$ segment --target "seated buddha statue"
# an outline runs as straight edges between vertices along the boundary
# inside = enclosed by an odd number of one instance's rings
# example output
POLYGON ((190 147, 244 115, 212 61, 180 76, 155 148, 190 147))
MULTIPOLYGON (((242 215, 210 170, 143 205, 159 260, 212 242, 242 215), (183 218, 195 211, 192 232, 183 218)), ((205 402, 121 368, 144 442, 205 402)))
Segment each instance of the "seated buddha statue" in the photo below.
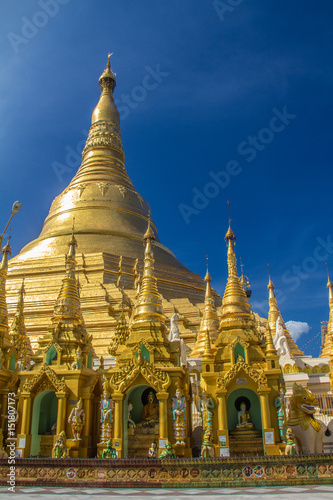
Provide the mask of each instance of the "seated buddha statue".
POLYGON ((142 423, 147 424, 153 424, 158 423, 159 419, 159 408, 158 403, 155 402, 155 397, 153 392, 151 391, 148 395, 148 402, 144 406, 142 412, 142 420, 141 418, 142 423))
POLYGON ((238 423, 237 428, 253 428, 254 426, 251 420, 250 414, 246 407, 246 403, 242 402, 240 405, 240 409, 238 412, 238 423))

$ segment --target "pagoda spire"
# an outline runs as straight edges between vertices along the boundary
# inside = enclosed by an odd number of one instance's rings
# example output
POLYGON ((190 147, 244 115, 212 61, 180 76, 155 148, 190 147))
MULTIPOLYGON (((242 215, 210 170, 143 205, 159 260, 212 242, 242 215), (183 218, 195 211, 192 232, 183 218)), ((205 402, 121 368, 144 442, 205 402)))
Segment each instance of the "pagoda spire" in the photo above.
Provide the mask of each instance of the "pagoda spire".
POLYGON ((24 296, 25 294, 24 279, 23 279, 18 295, 18 301, 15 315, 12 323, 10 329, 17 355, 17 360, 20 361, 22 357, 26 357, 27 354, 32 355, 32 350, 29 339, 26 334, 26 329, 24 317, 24 296))
POLYGON ((74 233, 74 228, 73 226, 71 239, 68 244, 69 248, 66 258, 66 265, 65 263, 66 272, 59 294, 54 307, 54 313, 51 321, 54 323, 62 322, 63 323, 72 322, 76 324, 82 324, 82 318, 78 285, 75 274, 76 270, 75 250, 77 246, 77 242, 74 233))
POLYGON ((226 287, 223 298, 222 309, 222 316, 236 313, 242 315, 250 316, 251 307, 249 303, 244 289, 240 281, 237 270, 237 261, 234 247, 236 239, 235 235, 231 228, 231 220, 229 216, 229 226, 225 238, 227 248, 228 278, 226 287))
MULTIPOLYGON (((208 268, 208 261, 207 263, 207 269, 205 277, 206 284, 205 299, 205 307, 202 319, 201 320, 200 327, 196 342, 190 357, 197 359, 202 357, 205 349, 207 334, 209 338, 210 345, 216 341, 218 336, 219 322, 216 309, 211 287, 211 282, 212 280, 208 268)), ((211 347, 208 349, 211 350, 211 347)))
POLYGON ((163 315, 161 298, 157 288, 157 280, 155 276, 154 265, 154 255, 153 248, 155 240, 154 232, 151 226, 150 212, 149 211, 148 227, 144 235, 143 241, 145 246, 143 275, 140 290, 137 301, 133 319, 133 324, 143 321, 156 322, 165 324, 165 316, 163 315))
MULTIPOLYGON (((328 288, 329 302, 329 310, 330 308, 329 316, 329 320, 327 326, 327 331, 325 336, 323 348, 321 353, 319 357, 331 357, 333 354, 333 349, 332 351, 333 345, 333 284, 330 278, 329 273, 327 269, 328 280, 326 288, 328 288)), ((327 264, 326 267, 327 268, 327 264)))
MULTIPOLYGON (((133 311, 132 319, 130 325, 128 338, 126 339, 124 348, 117 349, 117 361, 121 364, 128 362, 129 359, 135 360, 138 353, 138 347, 144 344, 144 348, 148 350, 147 346, 151 346, 154 357, 154 364, 171 363, 170 344, 166 337, 166 332, 165 317, 163 313, 161 297, 157 288, 157 279, 155 275, 154 264, 154 253, 153 249, 155 240, 155 235, 151 225, 150 214, 149 211, 148 222, 148 227, 143 237, 143 241, 145 249, 144 254, 144 265, 141 285, 133 311)), ((145 358, 150 360, 150 354, 145 358)))
POLYGON ((0 348, 5 350, 12 346, 9 334, 8 321, 8 315, 6 297, 6 283, 8 267, 8 263, 9 255, 11 255, 11 248, 9 242, 10 238, 9 236, 7 244, 3 247, 2 251, 3 255, 2 260, 0 264, 0 348))
POLYGON ((269 283, 268 281, 267 289, 269 293, 269 307, 268 320, 270 327, 270 328, 275 330, 275 325, 278 318, 281 314, 278 307, 277 302, 274 291, 275 287, 271 279, 269 268, 269 265, 267 265, 268 271, 269 283))

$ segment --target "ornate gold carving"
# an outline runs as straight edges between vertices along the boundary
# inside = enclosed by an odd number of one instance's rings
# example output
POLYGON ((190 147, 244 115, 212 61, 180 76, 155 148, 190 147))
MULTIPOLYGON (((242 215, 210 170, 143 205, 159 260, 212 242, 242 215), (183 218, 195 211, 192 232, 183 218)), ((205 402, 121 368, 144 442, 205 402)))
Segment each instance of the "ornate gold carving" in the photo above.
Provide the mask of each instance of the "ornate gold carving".
POLYGON ((268 387, 267 378, 263 372, 259 372, 246 363, 243 358, 239 355, 239 361, 223 376, 219 376, 217 379, 217 384, 218 388, 225 389, 231 382, 240 370, 244 370, 245 373, 258 384, 258 389, 260 389, 268 387))
POLYGON ((50 387, 47 387, 57 392, 66 392, 67 389, 64 377, 60 379, 52 369, 48 365, 44 364, 38 373, 30 380, 25 383, 23 387, 23 392, 35 392, 41 387, 48 384, 44 382, 45 377, 49 381, 50 387))
POLYGON ((237 344, 238 343, 240 344, 245 348, 249 347, 250 343, 242 339, 238 336, 237 338, 233 340, 229 346, 232 350, 237 344))
POLYGON ((118 151, 124 159, 124 154, 122 145, 120 129, 116 123, 105 121, 99 121, 91 125, 87 141, 84 149, 83 150, 83 156, 90 150, 99 147, 104 147, 118 151))
POLYGON ((101 193, 103 197, 106 193, 110 185, 109 183, 101 182, 96 184, 98 185, 98 186, 101 192, 101 193))
POLYGON ((141 345, 144 345, 150 353, 154 352, 156 348, 156 347, 148 343, 146 339, 142 338, 134 347, 133 345, 133 351, 136 352, 140 349, 141 345))
POLYGON ((127 190, 124 186, 119 185, 115 186, 117 187, 123 199, 124 197, 125 199, 125 197, 127 190))
POLYGON ((87 185, 87 184, 84 183, 80 183, 77 187, 79 196, 80 199, 81 197, 81 196, 87 185))
POLYGON ((129 360, 120 370, 111 374, 110 381, 110 385, 114 390, 116 392, 125 393, 127 389, 140 374, 146 380, 148 384, 158 392, 166 391, 171 384, 171 380, 167 372, 161 369, 155 367, 144 359, 141 365, 135 364, 133 360, 129 360))

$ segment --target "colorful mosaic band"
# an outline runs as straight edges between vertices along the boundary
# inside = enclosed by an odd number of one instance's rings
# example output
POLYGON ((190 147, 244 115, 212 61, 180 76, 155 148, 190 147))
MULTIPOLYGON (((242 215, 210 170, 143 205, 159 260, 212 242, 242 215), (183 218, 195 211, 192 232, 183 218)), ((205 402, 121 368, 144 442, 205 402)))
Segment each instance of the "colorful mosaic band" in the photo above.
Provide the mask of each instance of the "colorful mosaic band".
MULTIPOLYGON (((138 460, 116 459, 112 460, 94 459, 17 459, 15 464, 16 470, 15 476, 16 486, 34 486, 113 487, 140 487, 144 488, 165 487, 196 487, 269 486, 313 484, 333 484, 333 454, 313 456, 298 456, 292 457, 282 456, 242 458, 147 460, 138 460)), ((0 485, 7 485, 10 466, 7 459, 0 459, 0 485)))

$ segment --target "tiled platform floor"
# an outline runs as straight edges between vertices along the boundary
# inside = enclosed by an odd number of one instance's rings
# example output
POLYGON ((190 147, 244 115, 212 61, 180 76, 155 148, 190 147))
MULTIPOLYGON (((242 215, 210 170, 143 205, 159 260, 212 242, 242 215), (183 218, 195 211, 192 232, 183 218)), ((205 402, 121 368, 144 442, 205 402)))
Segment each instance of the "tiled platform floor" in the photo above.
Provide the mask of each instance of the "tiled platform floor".
POLYGON ((25 487, 17 488, 15 493, 10 492, 6 487, 0 487, 0 500, 8 499, 41 500, 55 500, 56 496, 60 496, 64 499, 75 500, 81 500, 89 496, 89 500, 100 500, 104 498, 117 499, 156 500, 189 500, 189 498, 198 498, 210 500, 219 500, 232 496, 234 500, 254 500, 267 499, 271 497, 275 500, 333 500, 333 486, 327 485, 319 486, 313 485, 305 486, 279 487, 236 488, 192 489, 158 489, 154 488, 150 489, 102 488, 47 488, 25 487))

